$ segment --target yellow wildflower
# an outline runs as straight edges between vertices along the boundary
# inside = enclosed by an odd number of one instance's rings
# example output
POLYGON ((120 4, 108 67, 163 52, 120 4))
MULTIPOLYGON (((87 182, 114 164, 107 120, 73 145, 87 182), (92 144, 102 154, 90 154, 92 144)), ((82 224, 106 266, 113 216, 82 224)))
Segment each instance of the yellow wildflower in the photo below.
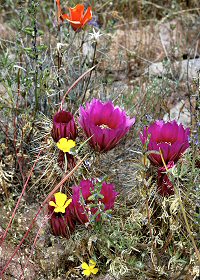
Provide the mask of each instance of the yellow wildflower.
POLYGON ((70 152, 71 148, 75 147, 76 145, 75 141, 71 140, 71 139, 69 140, 65 138, 61 138, 57 143, 57 147, 62 151, 65 153, 68 152, 70 152))
POLYGON ((98 270, 98 268, 95 268, 96 264, 97 263, 93 260, 90 260, 89 262, 89 266, 87 263, 83 262, 81 266, 83 270, 83 274, 86 276, 90 276, 92 274, 97 274, 98 270))
POLYGON ((54 212, 59 213, 59 212, 64 213, 65 213, 65 210, 69 205, 72 201, 72 199, 68 199, 67 201, 67 195, 63 193, 59 192, 54 194, 55 199, 55 203, 54 201, 50 201, 49 204, 51 206, 55 207, 54 212))

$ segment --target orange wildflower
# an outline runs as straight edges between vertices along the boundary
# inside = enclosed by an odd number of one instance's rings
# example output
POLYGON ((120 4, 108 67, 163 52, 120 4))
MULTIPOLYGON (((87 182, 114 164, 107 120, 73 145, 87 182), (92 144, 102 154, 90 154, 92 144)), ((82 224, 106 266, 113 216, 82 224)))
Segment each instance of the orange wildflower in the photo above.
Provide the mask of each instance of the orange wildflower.
POLYGON ((82 29, 92 18, 92 12, 91 7, 88 7, 86 11, 84 13, 84 5, 82 4, 78 4, 73 8, 69 8, 70 15, 65 14, 61 15, 61 19, 69 21, 74 31, 76 31, 82 29))

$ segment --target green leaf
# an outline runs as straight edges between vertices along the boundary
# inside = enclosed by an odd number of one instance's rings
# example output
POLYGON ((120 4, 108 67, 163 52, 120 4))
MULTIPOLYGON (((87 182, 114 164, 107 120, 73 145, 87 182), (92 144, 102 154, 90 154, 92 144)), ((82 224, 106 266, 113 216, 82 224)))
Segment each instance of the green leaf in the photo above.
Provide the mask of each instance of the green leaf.
POLYGON ((99 194, 96 195, 101 199, 104 199, 104 195, 103 195, 99 193, 99 194))
POLYGON ((88 198, 89 201, 95 200, 96 194, 94 194, 90 196, 88 198))
POLYGON ((34 31, 33 27, 26 27, 24 30, 25 33, 32 36, 34 35, 34 31))
POLYGON ((43 30, 38 30, 38 34, 40 35, 44 35, 44 34, 43 30))
POLYGON ((28 53, 29 53, 33 52, 32 48, 26 47, 28 48, 24 48, 24 50, 28 53))
POLYGON ((47 45, 41 45, 37 47, 37 50, 40 51, 46 50, 48 48, 47 45))

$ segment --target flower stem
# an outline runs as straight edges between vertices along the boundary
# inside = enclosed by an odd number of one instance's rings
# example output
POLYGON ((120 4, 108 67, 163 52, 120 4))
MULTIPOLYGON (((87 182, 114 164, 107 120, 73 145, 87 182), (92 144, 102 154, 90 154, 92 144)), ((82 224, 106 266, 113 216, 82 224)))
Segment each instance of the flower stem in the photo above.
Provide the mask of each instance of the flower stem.
POLYGON ((65 174, 67 171, 67 163, 68 165, 67 155, 68 154, 64 153, 65 163, 65 174))
POLYGON ((95 65, 89 69, 80 76, 69 88, 63 97, 61 101, 61 105, 60 106, 59 111, 62 110, 62 107, 66 97, 69 93, 79 82, 82 78, 93 70, 97 65, 95 65))
POLYGON ((38 84, 37 86, 38 80, 38 67, 37 63, 38 59, 37 40, 37 32, 36 15, 36 10, 35 5, 36 5, 32 0, 33 14, 34 12, 33 28, 34 32, 33 33, 33 48, 35 63, 34 83, 35 103, 35 113, 37 112, 39 108, 38 95, 38 90, 37 92, 38 84))

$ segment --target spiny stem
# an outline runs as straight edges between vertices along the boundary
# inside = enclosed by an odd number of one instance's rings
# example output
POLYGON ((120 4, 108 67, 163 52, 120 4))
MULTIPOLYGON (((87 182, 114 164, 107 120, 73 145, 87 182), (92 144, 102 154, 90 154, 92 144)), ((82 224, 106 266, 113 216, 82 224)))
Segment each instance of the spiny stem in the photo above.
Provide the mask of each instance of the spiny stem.
MULTIPOLYGON (((61 38, 60 28, 60 24, 61 18, 60 20, 61 15, 61 11, 60 0, 58 1, 56 1, 57 7, 57 15, 58 31, 58 39, 60 42, 61 43, 62 43, 61 38)), ((60 80, 60 70, 61 66, 62 56, 60 56, 60 52, 58 48, 57 51, 57 57, 58 71, 58 75, 57 77, 58 87, 62 86, 61 85, 60 80)), ((59 92, 59 102, 60 100, 60 90, 59 92)))
POLYGON ((33 22, 33 49, 35 64, 35 70, 34 81, 34 85, 35 103, 35 113, 37 112, 39 107, 38 98, 37 84, 38 82, 38 67, 37 63, 38 59, 37 40, 37 31, 36 14, 37 14, 36 9, 37 1, 35 4, 35 1, 32 1, 33 17, 34 17, 33 22))

